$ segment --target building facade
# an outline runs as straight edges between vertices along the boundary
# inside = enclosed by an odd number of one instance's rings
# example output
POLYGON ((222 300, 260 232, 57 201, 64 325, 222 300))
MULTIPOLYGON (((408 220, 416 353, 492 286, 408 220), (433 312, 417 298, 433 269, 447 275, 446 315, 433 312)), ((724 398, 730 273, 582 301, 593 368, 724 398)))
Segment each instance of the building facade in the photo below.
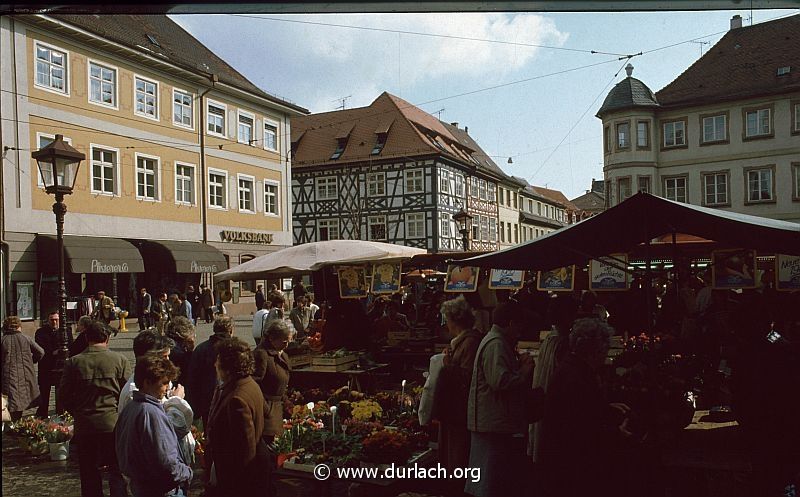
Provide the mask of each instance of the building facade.
POLYGON ((499 248, 502 249, 511 247, 520 242, 519 230, 520 220, 520 196, 523 189, 527 186, 527 182, 519 178, 509 176, 506 180, 499 183, 498 188, 499 226, 499 248))
POLYGON ((519 212, 520 232, 520 242, 526 242, 538 238, 561 228, 567 225, 567 211, 569 207, 566 201, 559 200, 557 195, 564 197, 560 192, 530 185, 528 185, 520 192, 520 208, 519 212))
POLYGON ((796 15, 743 28, 737 15, 731 22, 731 28, 721 40, 675 80, 657 93, 653 93, 643 82, 631 76, 633 69, 629 64, 627 77, 612 89, 597 115, 603 122, 604 144, 605 199, 609 206, 616 205, 637 191, 645 191, 678 201, 800 223, 800 38, 786 34, 800 32, 800 16, 796 15))
MULTIPOLYGON (((4 308, 14 314, 24 309, 26 318, 38 317, 58 303, 53 288, 53 251, 47 248, 55 227, 51 196, 46 194, 31 152, 46 146, 58 134, 87 157, 80 167, 73 194, 66 198, 67 291, 70 296, 90 295, 102 289, 117 296, 121 307, 133 310, 138 287, 146 286, 152 291, 184 291, 187 284, 210 283, 210 274, 291 244, 290 164, 288 157, 290 119, 308 111, 257 88, 166 16, 35 15, 0 18, 3 64, 1 109, 4 152, 2 214, 4 308), (92 260, 86 265, 77 262, 84 255, 92 260), (104 247, 90 254, 91 247, 104 247)), ((252 285, 244 284, 232 293, 246 297, 252 285)))

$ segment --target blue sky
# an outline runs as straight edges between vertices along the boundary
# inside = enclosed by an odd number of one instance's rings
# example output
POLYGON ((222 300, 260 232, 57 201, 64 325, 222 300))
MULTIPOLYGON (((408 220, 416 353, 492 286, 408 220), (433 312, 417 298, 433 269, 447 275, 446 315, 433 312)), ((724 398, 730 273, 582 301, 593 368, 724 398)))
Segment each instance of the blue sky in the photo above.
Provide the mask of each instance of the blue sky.
MULTIPOLYGON (((672 81, 724 35, 734 14, 742 15, 745 27, 750 24, 750 10, 734 11, 622 13, 503 13, 262 15, 279 21, 232 15, 188 15, 170 17, 262 89, 316 112, 335 110, 345 96, 347 108, 365 106, 386 90, 437 116, 448 122, 458 122, 510 174, 523 177, 533 184, 561 190, 569 199, 584 193, 593 178, 602 179, 602 132, 599 118, 594 117, 608 91, 626 75, 618 56, 584 52, 592 50, 617 54, 631 54, 679 44, 630 59, 635 76, 656 92, 672 81), (308 22, 368 28, 360 29, 312 24, 308 22), (459 39, 464 37, 505 42, 497 43, 459 39), (681 43, 696 38, 709 44, 681 43), (424 33, 445 36, 424 36, 396 31, 424 33)), ((800 12, 796 10, 753 10, 753 23, 800 12)))

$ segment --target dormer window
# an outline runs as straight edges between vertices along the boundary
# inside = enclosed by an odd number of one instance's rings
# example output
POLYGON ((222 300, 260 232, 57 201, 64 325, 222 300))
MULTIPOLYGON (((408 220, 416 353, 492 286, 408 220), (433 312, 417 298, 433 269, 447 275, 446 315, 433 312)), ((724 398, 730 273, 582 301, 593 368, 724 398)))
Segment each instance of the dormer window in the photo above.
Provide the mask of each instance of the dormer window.
POLYGON ((329 159, 335 160, 341 157, 343 153, 347 143, 347 138, 337 138, 337 145, 336 149, 329 159))
POLYGON ((384 147, 389 133, 376 133, 376 142, 371 152, 371 155, 376 155, 380 154, 384 147))

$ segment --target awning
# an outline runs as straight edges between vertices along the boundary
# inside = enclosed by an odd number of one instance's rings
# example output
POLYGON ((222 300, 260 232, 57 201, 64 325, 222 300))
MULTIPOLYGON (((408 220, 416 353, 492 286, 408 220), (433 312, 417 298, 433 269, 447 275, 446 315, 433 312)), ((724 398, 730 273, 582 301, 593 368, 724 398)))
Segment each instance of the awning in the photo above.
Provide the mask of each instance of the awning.
POLYGON ((138 246, 148 271, 160 271, 168 273, 215 273, 226 270, 228 266, 224 255, 214 246, 198 242, 161 240, 131 240, 138 246))
MULTIPOLYGON (((74 274, 87 273, 143 273, 145 269, 141 254, 134 245, 122 239, 114 238, 64 235, 65 272, 74 274)), ((40 272, 54 274, 58 273, 57 240, 56 236, 50 235, 37 235, 37 245, 38 263, 40 272)))

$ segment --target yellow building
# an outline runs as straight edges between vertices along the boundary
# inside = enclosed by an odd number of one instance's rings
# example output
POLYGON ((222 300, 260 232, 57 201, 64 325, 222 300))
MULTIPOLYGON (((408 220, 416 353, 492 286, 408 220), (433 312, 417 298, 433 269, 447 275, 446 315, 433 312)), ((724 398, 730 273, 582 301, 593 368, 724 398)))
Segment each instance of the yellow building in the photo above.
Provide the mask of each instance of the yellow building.
MULTIPOLYGON (((65 199, 69 210, 65 218, 67 289, 69 297, 88 296, 101 289, 117 295, 120 306, 134 311, 139 287, 147 287, 151 294, 163 291, 185 291, 187 285, 211 281, 210 274, 292 244, 289 145, 290 119, 308 111, 258 88, 166 16, 27 15, 0 18, 1 84, 0 106, 3 152, 2 185, 3 298, 5 311, 31 319, 57 306, 55 254, 50 247, 55 229, 53 198, 44 192, 32 152, 48 144, 58 134, 87 157, 80 167, 73 194, 65 199)), ((252 285, 244 284, 233 292, 236 297, 252 296, 252 285)))

